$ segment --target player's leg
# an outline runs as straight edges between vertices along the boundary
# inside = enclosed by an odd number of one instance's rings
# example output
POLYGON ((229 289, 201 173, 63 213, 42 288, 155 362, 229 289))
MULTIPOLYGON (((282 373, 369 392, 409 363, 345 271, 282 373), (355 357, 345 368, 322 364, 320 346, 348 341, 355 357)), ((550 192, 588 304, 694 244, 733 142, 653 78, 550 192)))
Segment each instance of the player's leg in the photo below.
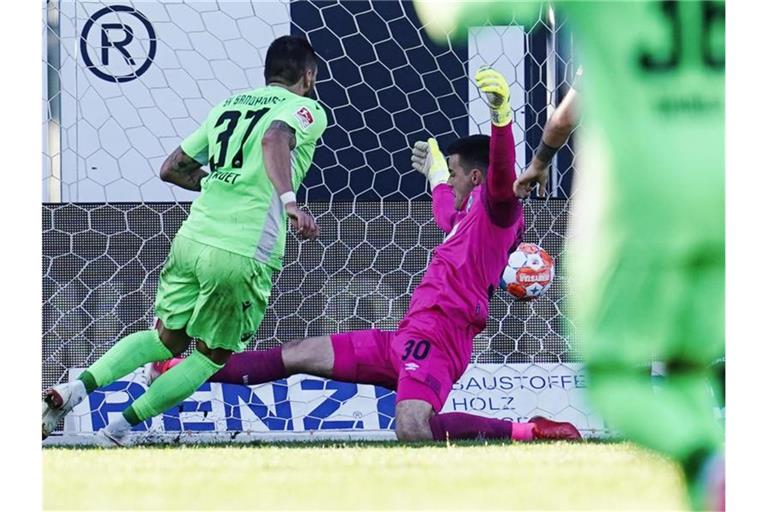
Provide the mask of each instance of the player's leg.
POLYGON ((233 352, 232 348, 210 347, 211 343, 198 341, 194 352, 180 363, 157 379, 150 388, 127 408, 117 422, 111 422, 105 430, 105 434, 114 441, 119 444, 126 433, 134 426, 165 411, 190 396, 214 373, 223 367, 233 352))
POLYGON ((228 382, 251 385, 267 382, 301 373, 348 382, 379 385, 394 389, 396 374, 387 366, 387 351, 390 332, 375 330, 361 330, 290 341, 278 347, 264 351, 251 351, 234 355, 226 366, 211 378, 211 382, 228 382))
POLYGON ((680 461, 688 481, 694 505, 700 509, 703 492, 699 480, 709 480, 707 460, 717 460, 723 441, 723 432, 715 415, 718 404, 718 383, 712 372, 712 362, 722 356, 724 344, 723 304, 724 286, 722 248, 712 247, 696 258, 685 256, 683 261, 676 261, 671 255, 660 252, 665 261, 647 255, 639 260, 625 256, 617 265, 608 282, 609 293, 605 294, 585 335, 589 343, 586 355, 592 401, 607 422, 628 438, 680 461), (651 382, 647 364, 652 360, 666 361, 666 374, 664 378, 651 382))
POLYGON ((523 441, 538 439, 581 439, 580 433, 572 424, 551 421, 541 417, 533 418, 527 424, 463 413, 436 413, 441 411, 454 382, 462 375, 455 372, 449 360, 439 347, 422 335, 410 332, 398 332, 393 338, 391 346, 391 364, 399 366, 396 403, 396 435, 400 441, 413 441, 458 439, 509 439, 523 441))
POLYGON ((42 436, 44 440, 56 426, 59 420, 95 389, 109 384, 148 363, 167 359, 184 351, 191 341, 184 328, 193 311, 198 292, 198 288, 191 262, 196 253, 194 247, 188 247, 182 238, 173 241, 168 260, 161 273, 157 292, 156 307, 160 319, 155 329, 141 331, 133 333, 120 340, 81 374, 78 380, 58 385, 43 391, 42 436))
POLYGON ((515 423, 508 421, 462 413, 449 413, 435 414, 434 405, 428 401, 417 399, 397 400, 395 425, 397 438, 401 441, 421 441, 457 439, 505 439, 528 440, 534 439, 533 431, 534 423, 515 423))
MULTIPOLYGON (((301 373, 348 382, 376 385, 394 389, 397 379, 397 373, 390 365, 388 356, 390 332, 377 330, 362 330, 335 334, 328 336, 321 336, 292 341, 268 350, 248 351, 233 355, 224 367, 210 378, 209 382, 219 382, 252 385, 273 381, 295 374, 301 373)), ((150 381, 184 360, 177 358, 153 365, 150 381)))
POLYGON ((197 277, 200 284, 200 292, 186 329, 189 336, 202 340, 191 355, 157 379, 150 388, 125 410, 122 417, 107 426, 104 433, 118 443, 131 427, 163 412, 192 394, 226 363, 232 353, 243 349, 247 341, 263 319, 271 289, 271 270, 249 258, 204 245, 195 264, 197 277), (250 303, 250 307, 243 307, 243 303, 250 303))
MULTIPOLYGON (((225 366, 209 378, 209 382, 214 382, 253 385, 279 380, 295 374, 301 373, 330 378, 332 375, 334 356, 333 348, 330 336, 320 336, 287 342, 279 346, 265 350, 246 351, 232 355, 225 366)), ((154 364, 152 379, 180 363, 183 359, 176 358, 171 360, 154 364)))

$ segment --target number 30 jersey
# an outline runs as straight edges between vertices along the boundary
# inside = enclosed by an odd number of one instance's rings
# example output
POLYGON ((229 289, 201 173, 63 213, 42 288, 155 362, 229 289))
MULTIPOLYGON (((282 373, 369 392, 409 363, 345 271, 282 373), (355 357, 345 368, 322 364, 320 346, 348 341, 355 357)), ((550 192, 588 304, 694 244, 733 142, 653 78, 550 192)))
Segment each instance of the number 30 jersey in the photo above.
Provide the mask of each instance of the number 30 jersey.
POLYGON ((291 154, 293 191, 297 190, 309 169, 318 140, 327 126, 326 113, 317 101, 297 95, 281 87, 268 86, 230 97, 213 108, 204 123, 181 143, 182 150, 200 163, 209 166, 210 174, 203 182, 200 196, 192 203, 190 214, 181 227, 178 234, 215 247, 253 258, 277 270, 282 267, 287 225, 285 211, 278 194, 267 175, 262 152, 262 137, 273 121, 283 121, 295 131, 296 145, 291 154))

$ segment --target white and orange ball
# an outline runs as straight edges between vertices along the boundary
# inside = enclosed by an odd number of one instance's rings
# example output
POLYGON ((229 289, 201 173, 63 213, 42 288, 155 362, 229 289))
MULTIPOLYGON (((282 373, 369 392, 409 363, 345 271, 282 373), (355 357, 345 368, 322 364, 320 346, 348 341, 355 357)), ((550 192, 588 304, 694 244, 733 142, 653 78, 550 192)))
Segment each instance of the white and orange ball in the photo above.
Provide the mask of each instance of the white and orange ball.
POLYGON ((514 252, 510 255, 502 276, 501 284, 516 300, 523 301, 532 300, 543 295, 553 282, 555 274, 554 260, 544 249, 534 243, 521 243, 514 252))

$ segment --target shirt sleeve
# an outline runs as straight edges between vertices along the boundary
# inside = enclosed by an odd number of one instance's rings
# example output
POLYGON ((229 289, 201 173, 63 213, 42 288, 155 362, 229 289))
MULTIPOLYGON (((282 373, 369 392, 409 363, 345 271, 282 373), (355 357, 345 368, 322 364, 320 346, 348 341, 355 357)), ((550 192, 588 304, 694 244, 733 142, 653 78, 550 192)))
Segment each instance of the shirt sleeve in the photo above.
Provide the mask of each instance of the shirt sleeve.
POLYGON ((432 204, 433 214, 437 225, 444 233, 449 233, 457 221, 460 213, 454 208, 454 197, 451 191, 451 187, 446 184, 438 184, 432 191, 432 204))
POLYGON ((512 225, 522 214, 522 204, 516 196, 513 189, 513 185, 516 178, 515 167, 515 144, 511 124, 501 127, 493 126, 490 144, 490 160, 486 179, 483 184, 482 197, 492 221, 497 225, 504 227, 512 225))
POLYGON ((290 102, 288 105, 283 106, 279 112, 275 116, 274 120, 279 120, 284 122, 293 128, 295 132, 297 146, 309 143, 314 145, 322 135, 327 126, 327 117, 324 109, 319 103, 315 102, 311 103, 304 101, 299 103, 290 102))
POLYGON ((204 122, 201 126, 181 142, 181 148, 184 153, 202 165, 205 165, 208 161, 209 155, 207 122, 204 122))

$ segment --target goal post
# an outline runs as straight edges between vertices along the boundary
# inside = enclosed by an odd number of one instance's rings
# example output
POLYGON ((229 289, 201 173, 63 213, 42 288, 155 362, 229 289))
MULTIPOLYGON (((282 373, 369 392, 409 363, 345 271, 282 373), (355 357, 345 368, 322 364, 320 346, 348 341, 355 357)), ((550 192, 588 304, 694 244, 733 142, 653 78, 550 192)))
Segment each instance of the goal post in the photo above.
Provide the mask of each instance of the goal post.
MULTIPOLYGON (((329 113, 329 124, 299 195, 318 220, 322 234, 320 241, 300 243, 289 235, 284 269, 278 273, 266 317, 248 349, 264 349, 292 339, 354 329, 395 329, 442 233, 434 226, 428 189, 422 176, 410 169, 410 146, 432 135, 442 144, 469 133, 488 132, 488 114, 469 78, 478 66, 492 63, 511 81, 519 173, 538 142, 548 110, 568 87, 573 59, 564 23, 545 8, 534 28, 477 26, 464 44, 437 45, 428 40, 409 2, 245 1, 146 2, 60 1, 57 21, 58 53, 47 53, 59 89, 47 97, 59 97, 58 122, 61 148, 50 145, 46 157, 60 150, 60 201, 42 203, 43 235, 43 387, 68 380, 92 363, 121 337, 151 325, 157 278, 173 238, 195 195, 160 182, 156 172, 165 156, 202 121, 212 105, 232 94, 262 86, 263 59, 271 39, 289 32, 309 38, 320 58, 318 97, 329 113)), ((601 435, 605 425, 586 405, 584 373, 577 356, 581 341, 568 309, 562 266, 552 287, 539 301, 517 304, 501 291, 492 299, 487 329, 475 339, 472 365, 449 397, 446 409, 520 420, 539 414, 573 422, 587 435, 601 435)), ((207 384, 187 401, 150 423, 144 439, 192 442, 246 439, 391 438, 395 398, 389 390, 296 376, 285 381, 254 387, 207 384)), ((527 241, 538 243, 561 262, 570 201, 573 153, 568 146, 558 159, 550 199, 526 201, 527 241)), ((144 391, 141 375, 133 374, 92 396, 65 421, 49 442, 87 442, 88 434, 144 391)))

